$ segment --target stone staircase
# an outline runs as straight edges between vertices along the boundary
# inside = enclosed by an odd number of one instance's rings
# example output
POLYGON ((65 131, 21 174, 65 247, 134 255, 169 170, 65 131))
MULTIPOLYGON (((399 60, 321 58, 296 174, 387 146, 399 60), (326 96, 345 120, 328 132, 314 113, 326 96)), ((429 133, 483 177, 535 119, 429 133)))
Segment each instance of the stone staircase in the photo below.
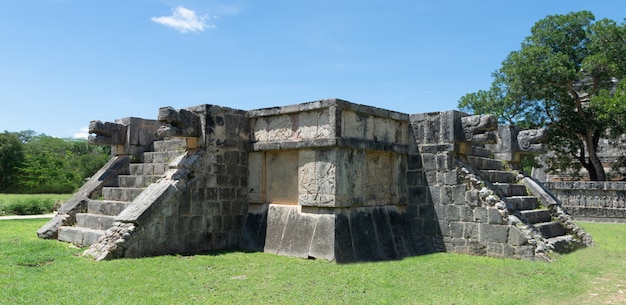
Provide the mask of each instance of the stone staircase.
POLYGON ((519 173, 508 170, 503 161, 492 158, 493 153, 488 149, 477 147, 472 147, 472 155, 467 155, 467 160, 472 167, 477 170, 482 179, 492 185, 492 189, 500 196, 503 201, 509 204, 512 209, 512 214, 518 215, 522 221, 527 220, 528 224, 535 227, 545 240, 548 245, 558 252, 565 252, 570 248, 569 245, 573 240, 573 236, 569 235, 563 223, 553 216, 550 210, 542 205, 539 201, 538 197, 531 195, 525 185, 518 183, 519 179, 519 173))
POLYGON ((170 161, 184 153, 186 145, 185 139, 179 138, 154 141, 154 152, 144 152, 142 158, 144 162, 136 163, 130 163, 127 172, 119 175, 117 186, 102 187, 102 198, 96 199, 89 199, 86 212, 76 214, 76 224, 72 226, 61 226, 59 229, 58 240, 70 242, 78 246, 84 247, 96 243, 100 237, 104 235, 107 229, 112 227, 117 215, 130 205, 135 198, 150 184, 160 179, 168 169, 170 161))

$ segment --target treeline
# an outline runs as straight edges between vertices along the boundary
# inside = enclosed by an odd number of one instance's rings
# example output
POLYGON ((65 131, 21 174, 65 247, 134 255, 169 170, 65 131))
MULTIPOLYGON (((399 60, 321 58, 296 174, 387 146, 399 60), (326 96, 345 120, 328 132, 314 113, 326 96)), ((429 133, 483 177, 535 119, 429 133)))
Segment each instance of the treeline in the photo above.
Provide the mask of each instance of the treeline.
POLYGON ((110 147, 89 145, 86 139, 61 139, 37 133, 31 130, 17 132, 8 132, 0 133, 0 193, 26 193, 30 194, 47 193, 71 193, 78 189, 84 182, 88 178, 104 165, 110 157, 110 147))

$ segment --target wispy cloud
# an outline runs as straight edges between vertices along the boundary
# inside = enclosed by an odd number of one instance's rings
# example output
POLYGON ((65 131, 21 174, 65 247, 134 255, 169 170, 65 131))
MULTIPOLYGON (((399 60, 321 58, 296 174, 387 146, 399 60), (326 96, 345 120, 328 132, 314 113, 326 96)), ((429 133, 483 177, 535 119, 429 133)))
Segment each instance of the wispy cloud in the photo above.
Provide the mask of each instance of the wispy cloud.
POLYGON ((151 17, 152 21, 175 29, 182 33, 201 31, 208 29, 216 29, 215 25, 207 22, 212 18, 206 15, 199 15, 194 11, 181 6, 172 10, 172 16, 151 17))
POLYGON ((76 138, 87 139, 89 135, 89 131, 88 127, 81 127, 79 132, 77 132, 73 134, 73 138, 76 138))

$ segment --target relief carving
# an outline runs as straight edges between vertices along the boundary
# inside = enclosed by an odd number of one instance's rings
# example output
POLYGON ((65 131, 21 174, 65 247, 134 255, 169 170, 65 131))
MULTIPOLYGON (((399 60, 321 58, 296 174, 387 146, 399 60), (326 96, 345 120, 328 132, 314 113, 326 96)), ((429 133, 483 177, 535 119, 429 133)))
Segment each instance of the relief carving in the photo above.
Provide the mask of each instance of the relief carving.
POLYGON ((461 122, 462 127, 465 141, 475 143, 495 143, 497 136, 496 132, 498 125, 496 117, 490 114, 488 115, 477 115, 462 117, 461 122))
POLYGON ((546 145, 540 143, 547 138, 547 130, 543 128, 539 129, 535 129, 523 130, 518 133, 517 138, 517 142, 521 152, 534 153, 543 153, 547 151, 546 145))

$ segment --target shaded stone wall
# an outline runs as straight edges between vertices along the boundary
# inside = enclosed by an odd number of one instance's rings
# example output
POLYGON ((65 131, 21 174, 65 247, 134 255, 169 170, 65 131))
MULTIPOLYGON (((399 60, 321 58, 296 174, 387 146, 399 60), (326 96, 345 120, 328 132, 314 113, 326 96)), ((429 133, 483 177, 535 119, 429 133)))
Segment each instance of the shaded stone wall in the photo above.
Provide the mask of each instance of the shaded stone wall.
POLYGON ((424 178, 427 188, 411 187, 420 196, 425 196, 428 200, 417 205, 417 220, 419 236, 437 250, 442 251, 499 257, 508 257, 532 259, 536 257, 536 244, 529 244, 529 234, 510 222, 507 206, 489 190, 484 188, 483 183, 463 165, 474 153, 472 138, 489 139, 493 137, 464 132, 460 119, 468 114, 456 111, 446 111, 411 115, 411 123, 422 166, 422 171, 409 171, 409 177, 424 178))
POLYGON ((577 220, 582 220, 626 223, 626 182, 589 182, 578 181, 574 182, 544 182, 544 185, 550 189, 558 198, 561 202, 563 207, 577 220))

